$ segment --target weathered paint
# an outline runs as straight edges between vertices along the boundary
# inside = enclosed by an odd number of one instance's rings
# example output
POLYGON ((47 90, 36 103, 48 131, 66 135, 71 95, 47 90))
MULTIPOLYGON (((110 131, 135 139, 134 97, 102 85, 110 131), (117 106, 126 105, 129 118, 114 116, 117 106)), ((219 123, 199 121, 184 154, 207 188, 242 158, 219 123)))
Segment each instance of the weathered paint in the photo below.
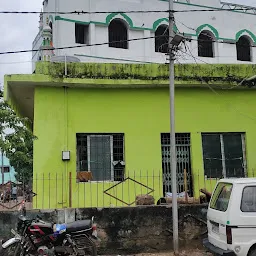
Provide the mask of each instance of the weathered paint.
MULTIPOLYGON (((35 141, 34 156, 34 190, 38 195, 34 201, 34 208, 58 208, 71 206, 68 195, 72 194, 72 207, 123 205, 102 192, 117 183, 76 183, 76 133, 125 133, 125 149, 126 177, 130 177, 154 189, 153 195, 157 200, 162 194, 161 146, 160 134, 169 131, 169 114, 168 65, 109 64, 79 63, 68 64, 68 76, 64 76, 64 65, 59 63, 42 63, 37 63, 36 75, 9 75, 5 77, 5 98, 14 108, 18 113, 22 113, 20 106, 21 101, 19 97, 14 98, 12 94, 16 86, 30 86, 35 88, 34 101, 34 134, 39 138, 35 141), (62 150, 71 150, 71 161, 63 163, 61 159, 62 150), (69 184, 69 171, 73 176, 71 194, 69 184), (65 99, 64 86, 68 87, 65 99)), ((255 150, 255 128, 256 118, 254 114, 256 90, 236 86, 245 78, 255 75, 256 65, 175 65, 176 101, 176 132, 186 132, 191 133, 191 154, 193 174, 194 194, 199 195, 199 188, 204 187, 201 132, 246 132, 246 145, 248 169, 252 171, 256 167, 255 150), (208 84, 217 88, 215 93, 209 89, 208 84)), ((109 194, 121 196, 127 204, 134 202, 135 194, 142 194, 150 191, 130 181, 112 190, 109 194)), ((208 180, 205 185, 209 188, 213 188, 215 180, 208 180)))
MULTIPOLYGON (((164 53, 155 52, 155 42, 154 38, 156 29, 161 25, 168 25, 168 0, 126 1, 120 1, 116 0, 114 3, 117 13, 113 11, 112 5, 114 0, 76 0, 76 6, 68 0, 63 0, 58 2, 57 7, 55 1, 49 2, 43 5, 43 12, 47 14, 44 15, 43 24, 46 25, 47 18, 54 18, 53 29, 53 41, 54 51, 56 55, 79 56, 80 62, 116 62, 120 63, 141 62, 166 63, 166 57, 164 53), (122 20, 127 27, 128 39, 128 49, 124 49, 109 47, 108 42, 108 25, 114 19, 122 20), (88 26, 88 38, 86 46, 76 44, 75 23, 83 24, 88 26), (60 10, 75 10, 79 13, 59 13, 52 16, 46 13, 56 12, 56 8, 60 10), (157 6, 157 11, 149 13, 147 11, 155 11, 153 6, 157 6), (86 10, 87 14, 76 15, 86 10), (61 49, 64 46, 76 46, 61 49), (136 10, 143 11, 137 14, 136 10), (130 13, 129 9, 135 11, 130 13), (105 13, 101 13, 103 9, 105 13)), ((183 46, 179 54, 179 63, 221 63, 225 64, 230 63, 242 63, 237 60, 235 42, 243 35, 247 36, 251 42, 255 42, 256 38, 256 34, 254 22, 255 16, 255 9, 244 6, 224 3, 218 0, 190 0, 182 0, 178 1, 174 1, 174 6, 176 23, 174 28, 175 32, 178 32, 192 40, 186 43, 186 50, 183 46), (198 52, 198 35, 202 30, 206 30, 213 35, 214 43, 214 58, 199 57, 198 52), (204 10, 209 10, 211 15, 207 12, 204 10), (223 9, 228 9, 228 11, 223 11, 223 9), (206 1, 209 5, 205 5, 206 1), (244 8, 241 12, 241 7, 244 8), (228 14, 228 21, 226 17, 228 14)), ((33 42, 33 72, 34 70, 34 63, 39 60, 40 53, 38 50, 42 42, 41 29, 33 42)), ((246 63, 255 63, 256 50, 253 46, 251 50, 252 62, 246 63)))
MULTIPOLYGON (((126 175, 155 189, 154 196, 157 200, 162 195, 161 180, 161 148, 160 133, 169 131, 169 94, 167 88, 143 89, 83 89, 71 88, 67 89, 66 101, 63 88, 35 88, 35 109, 34 132, 39 139, 35 141, 34 154, 34 189, 38 194, 34 203, 36 208, 52 208, 69 207, 69 186, 68 173, 72 172, 73 177, 72 184, 72 207, 124 205, 103 194, 104 190, 116 183, 83 183, 77 184, 75 179, 76 171, 76 133, 125 133, 125 149, 126 175), (61 153, 65 148, 71 151, 71 158, 70 162, 63 163, 61 159, 61 153), (47 181, 50 172, 51 183, 47 181), (146 175, 152 177, 147 180, 146 175), (63 176, 64 182, 60 181, 63 176)), ((192 89, 178 88, 176 92, 176 132, 191 132, 191 153, 194 184, 194 191, 198 196, 199 186, 204 186, 201 132, 246 132, 246 145, 248 166, 249 170, 256 168, 256 159, 254 155, 256 138, 255 131, 256 118, 254 114, 256 92, 249 90, 218 90, 219 95, 214 94, 210 89, 196 88, 192 89)), ((141 186, 127 183, 110 192, 114 195, 118 195, 128 202, 134 201, 133 195, 145 193, 145 189, 141 190, 141 186)), ((214 186, 215 181, 208 180, 206 185, 209 189, 214 186)))
MULTIPOLYGON (((36 74, 41 75, 49 75, 54 82, 61 81, 65 81, 66 78, 85 79, 93 78, 96 84, 98 79, 110 80, 142 80, 146 83, 153 83, 157 81, 164 81, 168 82, 169 78, 169 66, 164 64, 118 64, 106 63, 102 64, 96 63, 69 63, 67 66, 67 76, 64 75, 65 69, 63 63, 57 63, 37 62, 36 74)), ((256 75, 256 65, 236 64, 180 64, 175 66, 175 83, 188 84, 199 83, 203 84, 207 83, 223 85, 230 85, 234 84, 236 85, 244 79, 256 75)))

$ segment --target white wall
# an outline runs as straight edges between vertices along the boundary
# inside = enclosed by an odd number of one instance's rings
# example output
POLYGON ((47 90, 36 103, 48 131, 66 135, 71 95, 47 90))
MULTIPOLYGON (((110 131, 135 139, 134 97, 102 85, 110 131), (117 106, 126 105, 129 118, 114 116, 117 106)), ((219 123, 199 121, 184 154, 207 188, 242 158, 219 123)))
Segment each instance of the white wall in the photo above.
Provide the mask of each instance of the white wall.
MULTIPOLYGON (((32 49, 35 50, 39 50, 39 49, 43 42, 43 39, 41 35, 41 31, 40 30, 32 44, 32 49)), ((33 52, 32 53, 32 69, 34 72, 35 68, 35 64, 38 60, 40 53, 39 51, 35 51, 33 52)))
MULTIPOLYGON (((224 40, 229 39, 236 40, 236 34, 240 31, 246 29, 252 32, 255 36, 252 40, 256 38, 256 15, 235 12, 218 11, 212 12, 197 12, 175 13, 175 18, 176 24, 180 32, 187 34, 193 34, 192 41, 186 43, 187 49, 183 48, 178 54, 178 62, 183 63, 239 63, 236 58, 236 48, 235 44, 220 43, 224 40), (214 47, 215 58, 202 58, 198 57, 197 41, 197 34, 196 30, 203 24, 208 24, 215 28, 218 33, 218 37, 214 47)), ((63 50, 56 50, 54 54, 59 55, 65 54, 70 55, 87 55, 81 58, 82 61, 95 62, 128 62, 132 61, 162 63, 166 63, 166 58, 165 54, 159 53, 155 53, 154 39, 150 39, 130 42, 129 43, 129 49, 119 49, 111 48, 106 45, 63 50), (97 58, 92 57, 97 56, 97 58)), ((44 7, 44 11, 60 11, 64 12, 73 11, 105 11, 110 13, 114 11, 145 10, 168 10, 168 1, 162 0, 76 0, 72 1, 68 0, 48 0, 48 5, 44 7)), ((68 15, 60 14, 61 18, 69 19, 70 21, 59 20, 54 21, 53 32, 53 41, 54 47, 75 46, 75 21, 90 22, 90 44, 108 43, 108 28, 106 24, 106 18, 109 14, 94 14, 68 15)), ((154 36, 153 24, 156 20, 168 17, 168 13, 127 13, 133 23, 133 27, 129 29, 128 39, 154 36)), ((211 6, 217 8, 223 7, 218 0, 191 0, 189 5, 186 0, 180 0, 174 4, 174 10, 187 10, 212 9, 208 7, 211 6)), ((256 63, 256 48, 253 47, 253 58, 251 63, 256 63)), ((210 27, 203 28, 215 33, 210 27)), ((117 18, 125 19, 119 14, 117 18)), ((164 20, 161 24, 168 24, 164 20)), ((248 36, 252 36, 245 32, 248 36)))

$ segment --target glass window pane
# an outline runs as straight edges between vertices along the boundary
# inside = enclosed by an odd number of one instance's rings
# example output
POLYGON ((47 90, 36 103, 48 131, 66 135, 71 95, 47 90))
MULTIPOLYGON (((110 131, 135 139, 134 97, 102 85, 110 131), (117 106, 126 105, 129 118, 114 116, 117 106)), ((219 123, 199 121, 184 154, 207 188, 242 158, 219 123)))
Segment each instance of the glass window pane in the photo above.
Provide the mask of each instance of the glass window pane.
POLYGON ((243 159, 242 140, 241 134, 239 134, 233 133, 235 134, 229 133, 231 134, 223 134, 224 147, 225 159, 226 169, 226 173, 227 177, 244 177, 243 159))
POLYGON ((90 136, 90 164, 91 170, 93 177, 93 181, 96 181, 111 180, 111 143, 110 136, 106 136, 102 135, 103 136, 90 136))
POLYGON ((223 171, 222 162, 221 146, 220 139, 220 135, 218 134, 202 134, 203 155, 205 175, 209 178, 220 178, 223 176, 222 171, 223 171))
POLYGON ((219 183, 216 189, 215 190, 211 200, 210 205, 211 208, 216 210, 225 212, 227 210, 229 203, 231 195, 233 185, 229 183, 219 183))
POLYGON ((249 186, 251 187, 246 187, 244 188, 241 203, 241 211, 244 212, 256 212, 256 187, 254 186, 249 186))

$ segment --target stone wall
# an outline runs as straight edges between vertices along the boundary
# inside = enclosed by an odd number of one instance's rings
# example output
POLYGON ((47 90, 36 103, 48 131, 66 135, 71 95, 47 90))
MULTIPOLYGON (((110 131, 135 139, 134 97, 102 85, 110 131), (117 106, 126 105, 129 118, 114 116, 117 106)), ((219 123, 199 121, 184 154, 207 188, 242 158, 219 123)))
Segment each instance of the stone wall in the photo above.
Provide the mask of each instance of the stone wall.
MULTIPOLYGON (((52 210, 42 212, 32 211, 27 213, 28 217, 32 217, 38 214, 45 220, 61 223, 62 222, 70 222, 77 220, 88 218, 94 216, 98 226, 98 231, 101 241, 99 245, 99 253, 104 254, 115 254, 145 252, 151 252, 162 251, 172 249, 172 211, 171 207, 165 206, 156 206, 148 207, 109 208, 76 209, 52 210)), ((182 248, 189 247, 196 247, 201 245, 202 238, 205 234, 206 230, 205 219, 206 221, 206 206, 188 205, 190 206, 180 206, 179 211, 180 244, 182 248)), ((10 236, 10 229, 15 227, 17 216, 17 212, 2 212, 0 215, 0 236, 2 239, 10 236)))

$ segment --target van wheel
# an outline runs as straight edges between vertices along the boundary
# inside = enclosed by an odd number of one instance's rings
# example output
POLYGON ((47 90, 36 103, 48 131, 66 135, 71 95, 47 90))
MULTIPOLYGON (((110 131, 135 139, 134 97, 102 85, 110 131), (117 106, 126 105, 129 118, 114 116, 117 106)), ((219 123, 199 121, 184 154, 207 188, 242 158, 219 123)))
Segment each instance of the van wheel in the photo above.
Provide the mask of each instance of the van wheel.
POLYGON ((251 250, 249 254, 249 256, 256 256, 256 248, 255 248, 251 250))

